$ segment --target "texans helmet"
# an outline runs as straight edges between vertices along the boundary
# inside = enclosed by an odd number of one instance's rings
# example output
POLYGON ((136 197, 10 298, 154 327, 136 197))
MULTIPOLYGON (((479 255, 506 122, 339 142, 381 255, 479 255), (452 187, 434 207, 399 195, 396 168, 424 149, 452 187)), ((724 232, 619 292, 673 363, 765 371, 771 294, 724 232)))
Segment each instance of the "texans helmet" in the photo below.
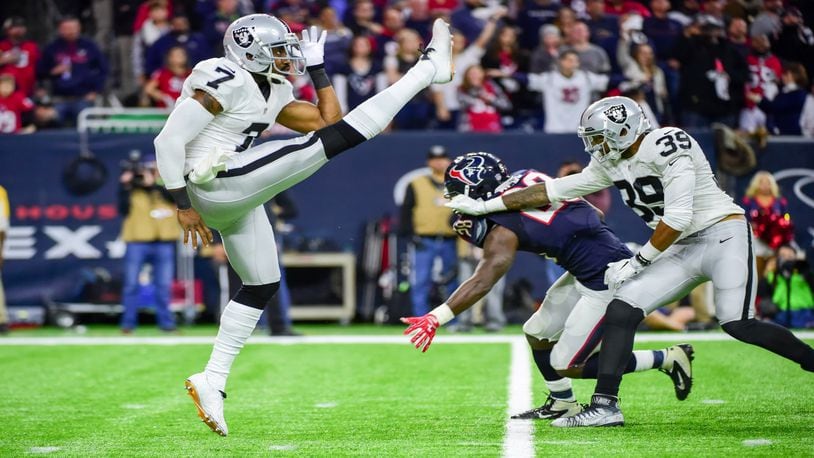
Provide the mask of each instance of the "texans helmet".
POLYGON ((458 157, 450 164, 445 173, 446 198, 450 198, 460 194, 476 199, 488 199, 494 197, 496 189, 509 178, 510 174, 505 164, 497 157, 489 153, 481 152, 472 152, 458 157))

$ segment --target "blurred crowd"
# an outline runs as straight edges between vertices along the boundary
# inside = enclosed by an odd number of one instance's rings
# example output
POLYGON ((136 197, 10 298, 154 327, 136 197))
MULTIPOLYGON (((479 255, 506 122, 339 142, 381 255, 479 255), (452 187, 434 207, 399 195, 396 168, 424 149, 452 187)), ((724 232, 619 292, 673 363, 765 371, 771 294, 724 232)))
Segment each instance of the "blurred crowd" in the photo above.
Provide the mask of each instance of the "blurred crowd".
MULTIPOLYGON (((311 23, 329 31, 325 63, 346 112, 394 81, 419 58, 433 18, 443 16, 453 25, 456 77, 451 84, 431 88, 415 98, 395 119, 393 129, 443 129, 494 133, 509 129, 540 130, 553 133, 574 133, 580 112, 599 96, 625 94, 638 100, 656 123, 706 128, 716 121, 765 138, 769 134, 814 136, 814 101, 808 76, 814 72, 814 2, 803 0, 145 0, 33 0, 29 2, 4 2, 0 9, 3 38, 0 42, 0 133, 29 132, 37 129, 74 126, 78 112, 89 106, 172 107, 191 68, 200 60, 223 55, 222 34, 230 22, 243 15, 262 11, 277 16, 298 33, 311 23)), ((306 76, 293 78, 298 98, 308 100, 316 96, 306 76)))

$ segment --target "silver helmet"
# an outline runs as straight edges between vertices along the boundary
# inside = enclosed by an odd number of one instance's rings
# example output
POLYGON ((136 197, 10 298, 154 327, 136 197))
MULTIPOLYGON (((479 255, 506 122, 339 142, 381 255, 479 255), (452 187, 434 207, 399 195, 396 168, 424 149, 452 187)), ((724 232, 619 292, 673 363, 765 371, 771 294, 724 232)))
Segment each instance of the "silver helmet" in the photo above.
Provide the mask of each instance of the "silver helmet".
POLYGON ((252 14, 240 18, 231 23, 225 32, 223 41, 226 57, 249 72, 256 73, 265 73, 270 77, 276 75, 301 75, 305 73, 306 63, 300 48, 300 43, 295 33, 291 32, 287 24, 275 17, 264 14, 252 14))
POLYGON ((650 124, 639 104, 630 98, 617 96, 604 98, 591 104, 581 115, 580 123, 577 134, 583 141, 585 145, 585 151, 592 155, 596 160, 602 162, 607 160, 616 161, 636 141, 639 136, 650 128, 650 124))

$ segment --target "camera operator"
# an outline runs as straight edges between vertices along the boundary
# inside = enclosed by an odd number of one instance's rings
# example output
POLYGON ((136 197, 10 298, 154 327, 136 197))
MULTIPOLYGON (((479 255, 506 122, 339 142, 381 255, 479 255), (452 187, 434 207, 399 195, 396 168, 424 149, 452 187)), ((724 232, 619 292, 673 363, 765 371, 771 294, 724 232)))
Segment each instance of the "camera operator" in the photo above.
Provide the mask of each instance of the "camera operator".
POLYGON ((792 246, 786 244, 779 247, 776 253, 776 258, 769 260, 766 267, 766 279, 769 292, 761 304, 762 315, 770 317, 779 324, 791 328, 806 328, 814 327, 814 296, 812 292, 814 288, 814 276, 805 260, 798 259, 796 251, 792 246))
POLYGON ((120 178, 119 199, 119 212, 125 218, 122 227, 121 238, 127 245, 125 258, 122 300, 124 308, 121 324, 122 333, 131 333, 138 325, 138 310, 140 295, 140 280, 142 269, 145 263, 152 264, 152 273, 150 281, 154 285, 156 317, 159 328, 164 331, 171 332, 176 328, 174 317, 169 309, 172 281, 175 269, 175 246, 181 232, 175 217, 175 206, 171 197, 164 187, 156 166, 155 159, 142 160, 138 151, 132 151, 129 159, 123 162, 120 178))

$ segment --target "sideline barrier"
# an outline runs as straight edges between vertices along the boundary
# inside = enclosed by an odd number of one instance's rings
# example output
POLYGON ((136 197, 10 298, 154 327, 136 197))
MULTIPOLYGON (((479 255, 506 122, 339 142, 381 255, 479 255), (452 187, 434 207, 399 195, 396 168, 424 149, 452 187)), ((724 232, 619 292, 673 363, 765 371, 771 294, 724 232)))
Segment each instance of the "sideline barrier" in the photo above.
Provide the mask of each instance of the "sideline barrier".
MULTIPOLYGON (((144 155, 153 154, 152 134, 97 134, 89 136, 89 148, 108 168, 108 180, 101 189, 85 197, 69 195, 62 184, 62 169, 79 154, 80 140, 77 132, 45 132, 21 136, 0 136, 0 184, 7 188, 11 204, 11 227, 6 245, 3 275, 8 304, 43 304, 43 295, 55 300, 74 298, 84 272, 98 266, 120 275, 124 244, 117 241, 121 223, 116 202, 120 162, 135 148, 144 155)), ((300 233, 333 239, 343 251, 361 252, 364 222, 399 212, 394 202, 394 185, 404 174, 424 166, 427 150, 434 144, 445 145, 452 156, 471 151, 492 151, 504 159, 510 169, 532 167, 553 175, 561 162, 574 159, 587 162, 581 141, 574 135, 507 133, 497 135, 421 132, 384 135, 365 143, 333 160, 310 178, 291 189, 291 194, 301 211, 294 223, 300 233)), ((795 222, 798 244, 811 248, 814 235, 814 142, 795 140, 773 140, 759 158, 759 167, 779 174, 781 187, 789 202, 790 213, 795 222)), ((614 203, 606 219, 622 239, 642 243, 650 232, 640 219, 624 207, 618 192, 612 191, 614 203)), ((522 255, 510 274, 510 279, 523 275, 531 280, 538 295, 547 286, 542 263, 532 255, 522 255)), ((712 136, 706 132, 694 135, 708 154, 712 151, 712 136)), ((748 180, 739 178, 737 188, 740 196, 748 180)))

